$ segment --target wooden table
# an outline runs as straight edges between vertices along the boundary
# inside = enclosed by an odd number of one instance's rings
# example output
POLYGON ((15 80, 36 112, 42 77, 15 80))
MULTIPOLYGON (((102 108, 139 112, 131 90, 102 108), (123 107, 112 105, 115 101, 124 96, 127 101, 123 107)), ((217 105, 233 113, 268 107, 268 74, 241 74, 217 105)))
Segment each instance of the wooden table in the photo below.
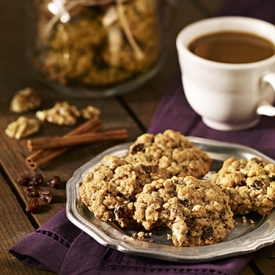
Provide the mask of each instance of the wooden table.
MULTIPOLYGON (((0 209, 0 266, 1 274, 52 274, 49 272, 39 271, 24 265, 13 258, 8 252, 9 248, 27 234, 33 231, 52 217, 65 206, 66 198, 65 190, 67 181, 72 175, 75 170, 94 156, 117 143, 113 142, 104 142, 97 144, 80 146, 71 150, 47 164, 38 169, 46 180, 58 174, 61 178, 62 182, 60 189, 54 190, 54 203, 47 205, 37 214, 26 214, 25 207, 27 198, 22 189, 17 183, 18 177, 26 173, 34 173, 25 164, 25 157, 30 154, 26 149, 24 140, 17 140, 7 137, 4 132, 7 125, 18 118, 18 114, 11 113, 8 108, 14 93, 26 87, 34 87, 42 98, 42 109, 50 108, 56 101, 68 100, 80 108, 90 104, 99 108, 102 113, 101 117, 104 130, 126 128, 129 133, 129 141, 133 141, 137 136, 145 132, 151 121, 160 98, 179 69, 175 44, 176 35, 181 28, 194 21, 213 15, 223 1, 219 0, 181 0, 177 9, 178 15, 165 36, 167 60, 158 75, 139 88, 132 92, 119 97, 98 99, 71 98, 52 90, 38 82, 30 72, 28 68, 25 56, 25 37, 27 33, 26 20, 28 16, 24 6, 26 1, 20 0, 1 0, 0 17, 0 136, 1 140, 0 147, 0 186, 1 190, 0 209)), ((259 251, 252 262, 242 270, 241 275, 256 274, 273 274, 275 267, 275 260, 268 259, 267 255, 275 257, 275 245, 259 251)), ((45 122, 36 137, 63 135, 74 128, 66 126, 59 127, 45 122)), ((34 115, 30 113, 26 115, 34 115)))

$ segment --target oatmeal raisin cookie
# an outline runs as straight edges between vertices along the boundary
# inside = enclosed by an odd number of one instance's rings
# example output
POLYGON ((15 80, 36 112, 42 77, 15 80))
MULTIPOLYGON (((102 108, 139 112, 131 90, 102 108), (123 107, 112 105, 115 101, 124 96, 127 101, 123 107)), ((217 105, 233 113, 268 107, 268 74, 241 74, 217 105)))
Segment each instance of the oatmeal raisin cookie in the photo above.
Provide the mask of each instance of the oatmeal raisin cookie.
POLYGON ((218 173, 212 174, 211 181, 221 188, 230 198, 230 206, 234 214, 246 214, 254 212, 264 215, 270 212, 275 207, 275 165, 267 162, 259 158, 253 158, 249 160, 239 159, 241 160, 236 160, 233 158, 229 158, 224 162, 223 166, 218 173))
POLYGON ((179 176, 181 177, 189 175, 198 178, 202 177, 209 171, 212 160, 207 154, 195 146, 184 136, 180 132, 176 132, 172 130, 166 130, 165 132, 154 135, 149 133, 139 136, 136 140, 130 147, 126 159, 130 163, 136 162, 145 165, 156 165, 161 169, 168 171, 170 177, 175 176, 179 176))
MULTIPOLYGON (((147 171, 139 164, 130 164, 125 159, 107 155, 103 159, 93 170, 85 175, 79 190, 80 196, 83 202, 94 215, 98 219, 105 221, 117 221, 123 228, 133 221, 135 195, 142 191, 143 186, 153 180, 158 178, 156 173, 153 174, 153 179, 150 175, 151 170, 147 167, 147 171)), ((164 177, 160 173, 159 178, 164 177)))
POLYGON ((222 192, 222 190, 208 181, 203 180, 199 180, 191 176, 184 177, 174 177, 170 179, 160 179, 145 185, 142 192, 137 195, 137 200, 135 203, 136 210, 134 216, 138 223, 141 223, 145 229, 149 230, 156 226, 163 225, 167 225, 172 231, 172 241, 175 246, 198 246, 217 243, 224 239, 234 226, 233 214, 228 203, 229 197, 222 192))

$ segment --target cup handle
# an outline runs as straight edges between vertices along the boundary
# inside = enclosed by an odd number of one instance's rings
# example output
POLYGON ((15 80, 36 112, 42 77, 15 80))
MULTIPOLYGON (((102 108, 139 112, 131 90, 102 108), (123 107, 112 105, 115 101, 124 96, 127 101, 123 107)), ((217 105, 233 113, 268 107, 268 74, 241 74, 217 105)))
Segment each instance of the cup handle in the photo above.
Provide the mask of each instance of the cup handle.
MULTIPOLYGON (((257 109, 257 114, 262 115, 271 116, 275 116, 275 107, 273 106, 268 102, 264 100, 263 100, 259 102, 257 109)), ((275 73, 268 73, 262 77, 262 83, 269 83, 272 87, 275 93, 275 73)))

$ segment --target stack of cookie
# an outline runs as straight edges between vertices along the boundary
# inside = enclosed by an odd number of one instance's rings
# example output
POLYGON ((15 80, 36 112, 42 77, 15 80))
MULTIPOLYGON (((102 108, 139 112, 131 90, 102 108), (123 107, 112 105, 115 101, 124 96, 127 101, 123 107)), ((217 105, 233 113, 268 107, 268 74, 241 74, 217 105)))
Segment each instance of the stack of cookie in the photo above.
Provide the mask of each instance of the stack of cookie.
POLYGON ((121 158, 107 155, 102 160, 93 170, 85 175, 79 188, 80 197, 82 201, 98 220, 117 222, 122 228, 132 225, 142 226, 146 230, 150 230, 156 227, 166 225, 172 230, 172 241, 175 246, 198 246, 217 243, 223 240, 234 227, 235 222, 233 218, 234 214, 246 214, 253 211, 264 215, 274 207, 275 197, 273 193, 275 182, 275 165, 266 163, 262 160, 258 159, 236 161, 232 159, 227 160, 219 172, 212 175, 211 180, 201 179, 209 172, 212 160, 206 153, 189 142, 187 138, 180 133, 170 130, 156 135, 150 134, 143 134, 131 145, 125 157, 121 158))

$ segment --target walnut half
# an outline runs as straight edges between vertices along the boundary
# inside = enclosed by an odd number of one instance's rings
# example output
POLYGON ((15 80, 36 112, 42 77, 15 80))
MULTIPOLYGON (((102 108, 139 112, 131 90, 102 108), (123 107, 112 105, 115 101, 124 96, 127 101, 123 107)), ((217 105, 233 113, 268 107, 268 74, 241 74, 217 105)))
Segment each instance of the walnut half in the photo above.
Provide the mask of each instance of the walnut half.
POLYGON ((24 116, 20 116, 17 120, 10 123, 5 130, 5 134, 11 138, 20 139, 24 137, 26 137, 38 131, 40 126, 39 121, 36 119, 31 119, 24 116))
POLYGON ((60 125, 72 125, 76 123, 78 118, 81 114, 77 107, 73 105, 69 105, 68 102, 64 101, 65 102, 57 102, 52 108, 45 110, 37 111, 36 113, 36 117, 41 121, 48 121, 48 122, 60 125))
POLYGON ((15 113, 19 113, 26 112, 30 110, 34 109, 40 106, 41 102, 41 100, 35 90, 31 88, 25 88, 25 89, 18 91, 14 96, 10 104, 10 110, 15 113))
POLYGON ((99 109, 93 106, 90 105, 82 109, 81 110, 81 114, 84 119, 88 119, 87 120, 97 116, 100 116, 100 112, 101 113, 99 109))

